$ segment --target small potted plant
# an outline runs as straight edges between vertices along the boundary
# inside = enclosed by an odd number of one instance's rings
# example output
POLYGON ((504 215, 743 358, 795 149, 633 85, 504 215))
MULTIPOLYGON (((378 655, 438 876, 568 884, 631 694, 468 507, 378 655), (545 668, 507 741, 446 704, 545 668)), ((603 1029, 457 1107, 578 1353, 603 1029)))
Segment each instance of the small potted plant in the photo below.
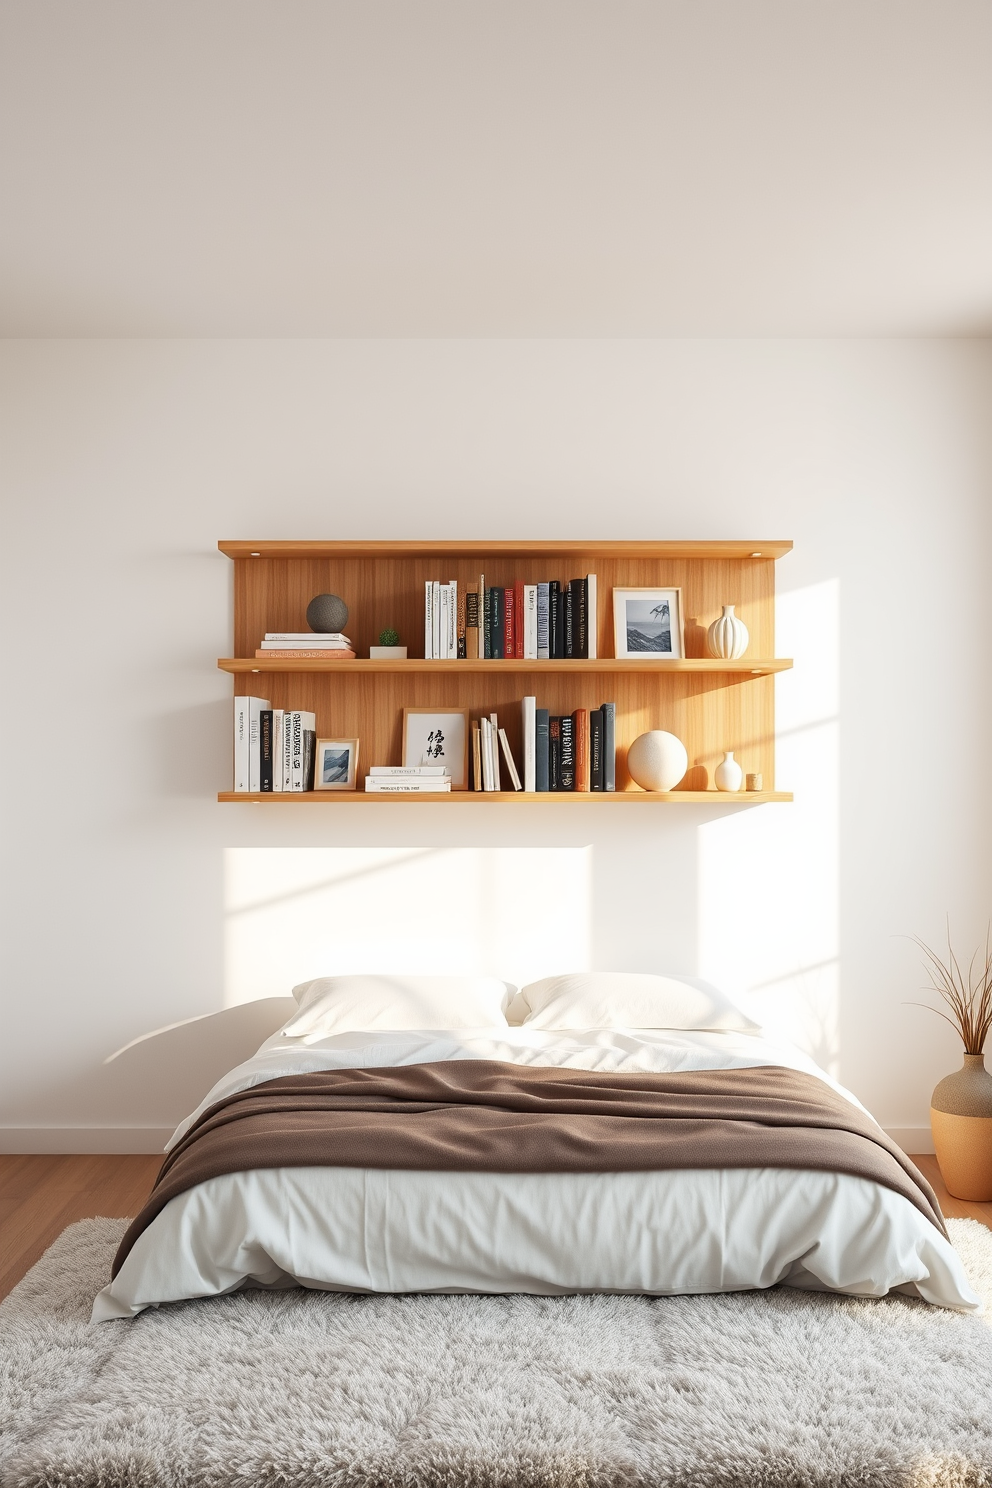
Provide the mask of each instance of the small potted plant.
POLYGON ((946 963, 919 939, 932 989, 937 992, 949 1011, 931 1008, 955 1028, 964 1044, 963 1068, 939 1081, 932 1094, 930 1116, 935 1149, 941 1173, 950 1195, 975 1202, 992 1200, 992 1077, 984 1066, 984 1046, 992 1025, 992 926, 983 951, 978 947, 964 975, 949 941, 946 963))
POLYGON ((399 634, 395 629, 387 627, 382 630, 379 635, 379 645, 370 647, 370 659, 392 660, 401 659, 407 659, 407 647, 399 644, 399 634))

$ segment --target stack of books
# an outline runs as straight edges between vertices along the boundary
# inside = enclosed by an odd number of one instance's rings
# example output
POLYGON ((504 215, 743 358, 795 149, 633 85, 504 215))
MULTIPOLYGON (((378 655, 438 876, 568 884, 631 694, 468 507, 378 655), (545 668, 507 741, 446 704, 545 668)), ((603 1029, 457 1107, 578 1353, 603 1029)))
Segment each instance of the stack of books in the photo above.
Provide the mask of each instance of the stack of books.
POLYGON ((425 766, 407 767, 373 766, 365 779, 365 793, 428 793, 451 792, 451 776, 445 766, 425 766))
POLYGON ((267 633, 255 654, 257 658, 316 659, 341 660, 354 659, 356 654, 350 639, 341 633, 312 633, 267 633))
POLYGON ((496 713, 472 723, 473 788, 478 791, 501 791, 500 751, 504 758, 514 791, 614 792, 616 788, 616 703, 605 703, 596 709, 578 709, 567 715, 555 715, 536 706, 536 697, 524 697, 521 704, 522 772, 518 771, 505 730, 499 726, 496 713))
POLYGON ((314 785, 316 731, 314 713, 309 711, 272 709, 268 700, 245 695, 234 699, 234 789, 236 793, 287 792, 313 791, 314 785))
POLYGON ((532 584, 519 582, 504 586, 487 586, 484 574, 461 594, 457 581, 425 583, 425 659, 500 659, 549 660, 597 657, 596 623, 597 605, 597 579, 595 573, 566 582, 555 580, 532 584))

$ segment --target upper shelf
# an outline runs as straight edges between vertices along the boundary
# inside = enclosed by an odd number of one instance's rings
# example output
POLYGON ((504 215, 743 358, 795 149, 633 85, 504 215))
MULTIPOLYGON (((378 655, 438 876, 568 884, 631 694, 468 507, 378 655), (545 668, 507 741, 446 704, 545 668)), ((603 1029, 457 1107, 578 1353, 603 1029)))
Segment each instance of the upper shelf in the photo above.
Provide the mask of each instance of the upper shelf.
POLYGON ((369 558, 447 556, 479 559, 528 556, 579 557, 683 558, 777 559, 791 551, 793 543, 785 540, 675 541, 633 541, 556 540, 492 541, 467 540, 377 541, 237 540, 218 542, 219 550, 231 558, 369 558))
POLYGON ((433 674, 522 673, 546 675, 564 673, 642 674, 691 673, 755 675, 762 676, 792 669, 792 658, 756 659, 746 657, 736 660, 701 658, 671 659, 612 658, 553 660, 512 659, 378 660, 358 658, 341 661, 329 661, 322 658, 237 658, 218 659, 218 668, 229 673, 291 673, 352 674, 356 673, 403 674, 429 673, 433 674))

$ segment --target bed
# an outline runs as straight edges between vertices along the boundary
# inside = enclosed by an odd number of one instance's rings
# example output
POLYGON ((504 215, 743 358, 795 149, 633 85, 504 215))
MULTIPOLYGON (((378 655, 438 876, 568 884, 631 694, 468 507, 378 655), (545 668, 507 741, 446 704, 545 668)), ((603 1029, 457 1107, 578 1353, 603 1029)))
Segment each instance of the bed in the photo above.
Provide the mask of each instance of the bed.
POLYGON ((796 1047, 767 1036, 714 987, 682 977, 587 973, 544 979, 520 991, 494 978, 323 977, 294 989, 299 1011, 252 1056, 220 1080, 172 1136, 157 1186, 122 1242, 111 1280, 94 1301, 93 1321, 134 1317, 149 1307, 255 1287, 297 1286, 354 1292, 689 1294, 786 1286, 872 1297, 898 1292, 963 1312, 980 1306, 948 1237, 933 1190, 859 1103, 796 1047))

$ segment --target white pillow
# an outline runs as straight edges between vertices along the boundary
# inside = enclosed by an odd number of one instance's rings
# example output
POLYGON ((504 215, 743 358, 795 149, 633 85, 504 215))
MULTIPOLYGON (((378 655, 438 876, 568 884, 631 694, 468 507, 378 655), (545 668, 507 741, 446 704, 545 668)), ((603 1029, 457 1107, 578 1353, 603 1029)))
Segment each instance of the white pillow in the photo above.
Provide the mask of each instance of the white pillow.
POLYGON ((517 988, 495 977, 376 975, 357 974, 314 979, 292 988, 300 1010, 280 1031, 286 1037, 322 1036, 366 1030, 408 1030, 506 1026, 506 1010, 517 988))
POLYGON ((760 1029, 720 991, 709 983, 690 977, 618 972, 587 972, 549 977, 521 988, 507 1011, 508 1021, 539 1029, 622 1028, 662 1028, 680 1030, 714 1030, 756 1032, 760 1029))

